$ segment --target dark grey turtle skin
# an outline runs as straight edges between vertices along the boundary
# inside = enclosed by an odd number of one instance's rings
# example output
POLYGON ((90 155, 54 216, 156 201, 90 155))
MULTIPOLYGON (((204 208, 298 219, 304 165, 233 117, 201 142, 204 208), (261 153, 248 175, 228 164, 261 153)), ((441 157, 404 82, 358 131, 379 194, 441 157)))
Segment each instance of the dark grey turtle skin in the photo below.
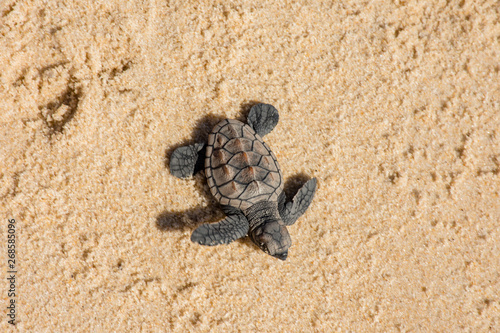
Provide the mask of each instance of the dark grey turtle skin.
POLYGON ((267 104, 257 104, 251 108, 246 124, 236 120, 227 119, 218 123, 211 132, 206 145, 199 143, 178 148, 174 151, 170 159, 170 170, 173 175, 180 178, 187 178, 203 168, 204 160, 204 170, 211 193, 219 202, 227 217, 219 222, 201 225, 192 233, 191 240, 202 245, 217 245, 231 242, 248 234, 253 242, 266 253, 282 260, 287 258, 288 250, 292 243, 287 227, 291 225, 306 211, 314 196, 317 182, 314 178, 305 183, 292 200, 287 202, 283 189, 283 177, 276 157, 262 138, 275 127, 279 119, 278 111, 272 106, 267 104))

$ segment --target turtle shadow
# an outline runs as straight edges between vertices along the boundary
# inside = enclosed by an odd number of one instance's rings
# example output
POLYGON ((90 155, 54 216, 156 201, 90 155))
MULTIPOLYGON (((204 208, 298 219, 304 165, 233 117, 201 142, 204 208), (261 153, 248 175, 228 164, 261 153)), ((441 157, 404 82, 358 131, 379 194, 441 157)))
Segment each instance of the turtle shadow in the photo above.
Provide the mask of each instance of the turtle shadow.
MULTIPOLYGON (((165 211, 159 214, 156 218, 156 227, 161 231, 182 231, 188 229, 194 230, 198 226, 202 224, 215 222, 219 221, 225 217, 223 212, 215 198, 211 194, 205 178, 204 171, 194 174, 195 182, 195 188, 199 193, 208 202, 208 206, 197 206, 186 210, 170 211, 165 211)), ((226 118, 212 114, 208 114, 197 121, 195 127, 192 132, 191 139, 185 141, 181 143, 172 145, 165 150, 164 161, 165 167, 169 170, 170 157, 177 148, 198 143, 207 143, 209 134, 215 125, 226 118)), ((291 200, 295 194, 311 177, 303 173, 300 173, 288 178, 284 184, 284 190, 287 200, 291 200)), ((240 110, 240 114, 236 119, 246 123, 247 117, 251 108, 260 102, 254 101, 250 101, 241 105, 240 110)), ((243 237, 237 241, 259 250, 249 237, 243 237)), ((183 181, 183 179, 178 179, 178 181, 183 181)))
MULTIPOLYGON (((216 222, 224 218, 224 215, 218 203, 211 193, 206 180, 203 169, 193 176, 195 189, 205 200, 209 204, 206 206, 197 206, 186 210, 174 211, 165 211, 158 215, 156 219, 156 225, 159 230, 164 231, 173 231, 177 230, 182 231, 188 228, 193 230, 198 226, 202 224, 216 222)), ((176 179, 180 182, 185 181, 185 179, 176 179)))
MULTIPOLYGON (((166 211, 157 216, 156 221, 157 228, 162 231, 185 230, 187 227, 192 228, 204 223, 216 222, 224 217, 223 213, 218 204, 211 194, 209 190, 202 170, 194 174, 196 190, 210 203, 208 207, 199 206, 183 211, 166 211)), ((197 143, 207 143, 209 134, 216 124, 226 118, 212 113, 209 113, 196 121, 195 126, 191 134, 191 139, 170 146, 165 150, 164 159, 164 167, 169 170, 170 158, 174 151, 179 147, 191 145, 197 143)), ((240 106, 240 115, 236 118, 244 123, 252 106, 259 103, 258 101, 252 101, 244 103, 240 106)), ((203 168, 197 165, 197 169, 203 169, 203 168)))
MULTIPOLYGON (((207 199, 209 206, 198 206, 187 210, 179 211, 164 211, 156 217, 156 226, 159 230, 164 231, 184 230, 186 227, 193 228, 198 225, 204 223, 217 221, 218 217, 222 218, 223 214, 218 212, 217 203, 211 194, 208 187, 202 167, 197 167, 198 170, 193 177, 195 178, 195 188, 201 196, 207 199)), ((206 115, 197 121, 191 135, 191 139, 170 146, 165 150, 164 159, 164 166, 170 172, 170 157, 177 148, 190 145, 197 143, 206 143, 210 132, 214 126, 225 118, 211 113, 206 115)), ((181 182, 185 179, 176 179, 177 181, 181 182)))
POLYGON ((164 166, 169 170, 170 157, 175 150, 180 147, 185 146, 191 145, 197 143, 206 143, 210 132, 216 124, 225 119, 224 117, 210 113, 206 115, 197 121, 191 135, 191 139, 170 146, 165 150, 164 159, 164 166))
POLYGON ((240 112, 239 116, 236 116, 235 119, 240 121, 244 123, 247 123, 248 114, 253 106, 258 104, 262 102, 252 100, 241 104, 240 107, 240 112))
MULTIPOLYGON (((169 168, 170 157, 175 150, 180 147, 190 145, 197 143, 207 143, 209 135, 214 126, 221 121, 227 118, 211 113, 209 113, 197 121, 195 126, 192 132, 191 139, 185 141, 180 143, 169 146, 165 151, 164 158, 164 164, 167 169, 169 168)), ((240 109, 240 115, 234 118, 240 121, 246 123, 251 108, 255 105, 261 103, 258 101, 252 101, 254 100, 241 104, 240 109)))
MULTIPOLYGON (((157 216, 156 221, 157 228, 162 231, 182 231, 188 229, 194 229, 201 224, 217 222, 224 218, 225 216, 219 204, 211 194, 202 171, 195 176, 195 189, 209 202, 208 206, 198 206, 182 211, 166 211, 157 216)), ((299 190, 311 177, 303 173, 299 173, 288 178, 284 184, 284 190, 287 201, 291 200, 299 190)), ((258 247, 251 241, 249 237, 244 237, 236 241, 258 249, 258 247)))

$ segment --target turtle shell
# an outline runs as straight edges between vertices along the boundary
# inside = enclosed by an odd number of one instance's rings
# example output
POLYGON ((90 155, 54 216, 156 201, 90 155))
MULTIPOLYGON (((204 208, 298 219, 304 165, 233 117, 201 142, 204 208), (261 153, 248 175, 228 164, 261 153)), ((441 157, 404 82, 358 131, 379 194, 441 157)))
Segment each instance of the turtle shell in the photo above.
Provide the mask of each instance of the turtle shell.
POLYGON ((249 126, 237 120, 226 119, 215 126, 209 136, 206 152, 205 165, 205 172, 210 190, 214 197, 223 205, 227 205, 244 210, 261 201, 277 201, 283 189, 283 180, 279 165, 274 154, 258 134, 249 126))

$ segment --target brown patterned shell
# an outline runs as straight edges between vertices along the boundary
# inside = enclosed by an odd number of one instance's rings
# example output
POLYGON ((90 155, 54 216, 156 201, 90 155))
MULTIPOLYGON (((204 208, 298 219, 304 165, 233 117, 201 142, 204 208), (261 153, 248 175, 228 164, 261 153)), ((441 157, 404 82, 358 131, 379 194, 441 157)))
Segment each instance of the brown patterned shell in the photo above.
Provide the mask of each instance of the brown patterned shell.
POLYGON ((227 205, 244 210, 261 201, 277 201, 279 195, 283 189, 283 179, 277 159, 268 146, 256 132, 249 126, 237 120, 226 119, 217 124, 209 135, 205 161, 205 172, 211 192, 222 205, 227 205))

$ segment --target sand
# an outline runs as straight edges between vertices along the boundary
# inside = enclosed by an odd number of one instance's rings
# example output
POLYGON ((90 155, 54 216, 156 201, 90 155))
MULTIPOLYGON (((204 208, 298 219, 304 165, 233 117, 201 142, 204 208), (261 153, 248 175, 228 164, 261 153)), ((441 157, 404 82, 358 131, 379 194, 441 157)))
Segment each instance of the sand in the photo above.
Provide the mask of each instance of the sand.
POLYGON ((495 1, 298 1, 144 1, 6 1, 0 5, 0 184, 2 276, 7 276, 8 219, 16 220, 16 326, 9 325, 7 313, 9 281, 3 277, 0 286, 3 307, 0 331, 41 332, 500 332, 500 4, 495 1), (289 196, 310 177, 318 178, 318 189, 311 207, 289 230, 294 243, 285 262, 266 255, 247 239, 216 247, 204 247, 190 242, 190 233, 203 222, 215 222, 223 217, 201 174, 183 181, 172 176, 167 167, 172 150, 181 145, 204 141, 211 127, 222 118, 244 119, 251 105, 260 102, 272 104, 280 111, 280 124, 265 138, 281 164, 289 196))

